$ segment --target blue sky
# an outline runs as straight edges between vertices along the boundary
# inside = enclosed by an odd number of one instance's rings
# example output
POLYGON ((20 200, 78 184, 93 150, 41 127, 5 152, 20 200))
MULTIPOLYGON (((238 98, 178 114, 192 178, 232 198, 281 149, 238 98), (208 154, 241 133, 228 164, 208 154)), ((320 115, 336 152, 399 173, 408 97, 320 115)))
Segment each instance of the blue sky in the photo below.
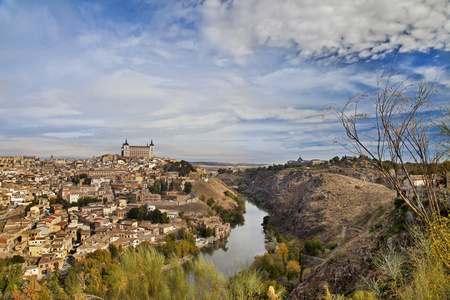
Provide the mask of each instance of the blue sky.
POLYGON ((436 80, 443 100, 447 102, 450 85, 450 3, 445 0, 373 0, 363 1, 341 0, 239 0, 169 1, 26 1, 2 0, 0 6, 0 155, 34 155, 40 157, 89 157, 118 152, 126 137, 131 145, 145 145, 153 139, 157 156, 198 161, 281 163, 298 157, 328 159, 336 155, 347 155, 346 150, 332 142, 344 133, 336 120, 329 116, 322 118, 322 112, 328 104, 341 105, 356 93, 370 91, 376 84, 376 72, 390 67, 395 63, 401 78, 436 80))

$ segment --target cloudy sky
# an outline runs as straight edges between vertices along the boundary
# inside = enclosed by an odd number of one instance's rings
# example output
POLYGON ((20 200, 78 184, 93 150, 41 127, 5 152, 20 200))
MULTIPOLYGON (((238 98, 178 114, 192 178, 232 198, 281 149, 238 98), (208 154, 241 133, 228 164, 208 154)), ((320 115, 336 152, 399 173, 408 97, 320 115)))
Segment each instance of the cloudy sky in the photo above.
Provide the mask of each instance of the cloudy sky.
POLYGON ((376 84, 376 72, 395 65, 403 78, 436 80, 442 96, 447 99, 450 85, 450 3, 446 0, 222 0, 185 1, 137 0, 69 1, 0 0, 0 155, 34 155, 38 157, 89 157, 118 152, 126 137, 131 145, 145 145, 153 139, 157 156, 198 161, 281 163, 298 157, 327 159, 348 153, 333 140, 344 133, 332 117, 321 118, 327 104, 341 105, 356 93, 370 91, 376 84))

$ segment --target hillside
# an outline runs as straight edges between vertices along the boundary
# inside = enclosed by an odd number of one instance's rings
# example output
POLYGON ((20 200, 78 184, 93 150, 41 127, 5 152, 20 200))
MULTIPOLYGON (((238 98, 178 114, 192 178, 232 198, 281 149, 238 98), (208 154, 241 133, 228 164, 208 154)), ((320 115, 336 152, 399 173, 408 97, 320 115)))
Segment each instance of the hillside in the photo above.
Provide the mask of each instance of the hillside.
POLYGON ((242 183, 246 186, 245 191, 254 200, 271 211, 269 224, 274 226, 286 235, 303 239, 319 239, 323 242, 335 239, 341 232, 343 227, 353 226, 357 220, 376 211, 381 206, 391 202, 395 195, 393 191, 382 185, 368 182, 351 177, 332 173, 328 173, 322 170, 310 171, 294 171, 290 168, 279 172, 265 171, 243 177, 242 183))
POLYGON ((237 203, 228 197, 227 198, 224 192, 235 193, 225 185, 219 178, 212 177, 206 182, 202 180, 195 182, 193 185, 192 191, 196 193, 201 199, 210 199, 210 198, 214 199, 214 203, 218 203, 225 209, 237 209, 237 203))
POLYGON ((302 178, 298 181, 289 182, 288 193, 284 192, 277 198, 270 198, 269 204, 272 210, 270 223, 289 235, 304 239, 318 239, 325 243, 330 240, 335 240, 341 232, 343 227, 356 226, 355 222, 367 214, 373 214, 377 208, 391 202, 396 193, 380 185, 366 182, 349 177, 335 174, 319 174, 308 178, 302 178))
POLYGON ((204 203, 212 209, 212 212, 208 212, 209 214, 213 213, 220 216, 223 222, 230 223, 232 227, 238 224, 242 224, 244 221, 243 213, 245 212, 245 201, 235 192, 230 189, 218 178, 210 178, 206 181, 202 180, 198 181, 193 184, 192 191, 196 193, 200 199, 200 203, 204 203))
POLYGON ((297 168, 288 168, 280 170, 261 170, 233 175, 228 174, 220 177, 227 183, 237 185, 253 200, 270 211, 269 227, 285 236, 303 241, 310 240, 320 240, 324 245, 329 242, 335 242, 338 246, 332 251, 319 254, 319 257, 308 257, 302 266, 306 274, 303 280, 290 292, 289 299, 315 299, 324 293, 324 285, 328 285, 331 292, 350 296, 354 291, 366 288, 364 279, 375 275, 374 258, 385 249, 400 251, 408 246, 411 241, 405 231, 405 209, 394 205, 395 192, 383 185, 374 183, 379 180, 372 171, 365 169, 363 173, 354 168, 334 167, 317 170, 301 170, 297 168))

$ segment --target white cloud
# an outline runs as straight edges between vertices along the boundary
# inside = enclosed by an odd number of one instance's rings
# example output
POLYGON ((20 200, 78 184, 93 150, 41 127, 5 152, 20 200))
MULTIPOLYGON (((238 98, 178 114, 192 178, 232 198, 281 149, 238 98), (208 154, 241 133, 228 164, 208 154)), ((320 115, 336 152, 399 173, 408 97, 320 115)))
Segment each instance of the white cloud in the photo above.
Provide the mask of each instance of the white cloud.
POLYGON ((2 109, 3 113, 14 115, 21 117, 31 117, 39 119, 43 119, 51 117, 62 116, 67 116, 82 115, 81 111, 77 108, 78 104, 65 99, 65 91, 61 89, 50 89, 40 92, 31 94, 24 97, 16 103, 16 107, 9 109, 2 109))
POLYGON ((63 138, 61 139, 76 138, 81 137, 92 136, 95 134, 91 132, 48 132, 50 133, 46 133, 42 134, 42 136, 46 137, 63 138))
POLYGON ((302 56, 326 56, 330 54, 350 59, 356 55, 363 58, 370 58, 381 53, 398 49, 402 51, 426 51, 433 48, 449 47, 450 33, 448 29, 450 21, 449 2, 445 0, 436 1, 404 0, 393 1, 385 0, 358 1, 346 0, 331 0, 311 1, 288 0, 284 1, 262 0, 228 1, 206 0, 203 12, 207 23, 203 31, 206 38, 219 49, 238 57, 254 54, 257 48, 262 46, 291 48, 302 52, 302 56))
MULTIPOLYGON (((437 71, 439 84, 448 90, 450 83, 444 50, 426 57, 427 61, 415 61, 416 52, 448 47, 450 5, 445 1, 398 0, 394 1, 307 0, 239 0, 229 1, 207 0, 203 2, 169 1, 140 2, 139 10, 131 0, 119 3, 31 2, 4 1, 0 5, 1 28, 0 59, 3 63, 0 72, 0 119, 4 122, 0 135, 23 137, 5 138, 0 147, 1 153, 19 154, 30 148, 37 155, 88 156, 119 152, 118 145, 126 138, 145 145, 152 137, 160 148, 157 155, 202 160, 282 162, 302 155, 305 159, 336 152, 329 146, 335 137, 342 134, 339 125, 328 116, 322 122, 322 111, 328 103, 340 104, 356 93, 373 89, 376 83, 375 62, 366 60, 382 59, 397 50, 399 65, 404 71, 395 81, 422 74, 431 79, 437 71), (410 58, 401 52, 415 51, 410 58), (114 18, 109 9, 121 13, 114 18), (78 152, 77 145, 85 148, 78 152)), ((370 109, 369 105, 363 104, 362 109, 370 109)))

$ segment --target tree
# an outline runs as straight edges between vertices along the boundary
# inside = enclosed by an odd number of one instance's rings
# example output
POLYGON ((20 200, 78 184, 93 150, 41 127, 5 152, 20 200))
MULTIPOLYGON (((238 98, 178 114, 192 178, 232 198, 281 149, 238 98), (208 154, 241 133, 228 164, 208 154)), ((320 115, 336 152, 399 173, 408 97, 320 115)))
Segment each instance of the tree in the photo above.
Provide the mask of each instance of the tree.
POLYGON ((436 166, 444 152, 439 149, 435 135, 438 129, 436 120, 442 120, 439 107, 434 104, 432 100, 438 93, 434 85, 422 81, 411 83, 407 81, 398 82, 394 71, 383 73, 377 80, 377 88, 373 95, 365 94, 356 94, 341 109, 333 106, 328 107, 334 114, 345 130, 346 136, 343 141, 335 140, 354 154, 365 155, 369 157, 369 163, 378 169, 396 191, 398 195, 422 220, 427 221, 440 213, 439 201, 436 192, 434 181, 434 174, 436 166), (406 167, 407 160, 411 160, 417 164, 424 179, 426 192, 424 197, 414 183, 406 167), (405 175, 409 182, 412 189, 413 197, 407 197, 402 190, 400 175, 405 175), (364 112, 359 109, 363 101, 368 101, 375 107, 373 112, 364 112), (385 161, 390 161, 394 171, 388 165, 385 161), (428 208, 424 206, 428 201, 428 208))
POLYGON ((443 108, 443 118, 438 122, 438 126, 440 129, 439 135, 441 138, 441 145, 445 154, 448 158, 449 157, 450 147, 450 104, 448 105, 444 105, 443 108))
POLYGON ((136 219, 140 221, 142 221, 147 214, 147 209, 146 205, 141 205, 137 208, 132 208, 128 213, 128 217, 131 219, 136 219))
POLYGON ((192 183, 188 182, 186 182, 184 186, 184 193, 186 194, 190 194, 192 190, 192 183))
POLYGON ((288 262, 286 268, 286 275, 289 280, 292 280, 297 279, 301 271, 301 267, 298 262, 292 260, 288 262))
POLYGON ((40 299, 41 292, 43 288, 41 286, 37 281, 37 279, 33 278, 22 291, 17 290, 12 293, 12 298, 15 299, 40 299))

